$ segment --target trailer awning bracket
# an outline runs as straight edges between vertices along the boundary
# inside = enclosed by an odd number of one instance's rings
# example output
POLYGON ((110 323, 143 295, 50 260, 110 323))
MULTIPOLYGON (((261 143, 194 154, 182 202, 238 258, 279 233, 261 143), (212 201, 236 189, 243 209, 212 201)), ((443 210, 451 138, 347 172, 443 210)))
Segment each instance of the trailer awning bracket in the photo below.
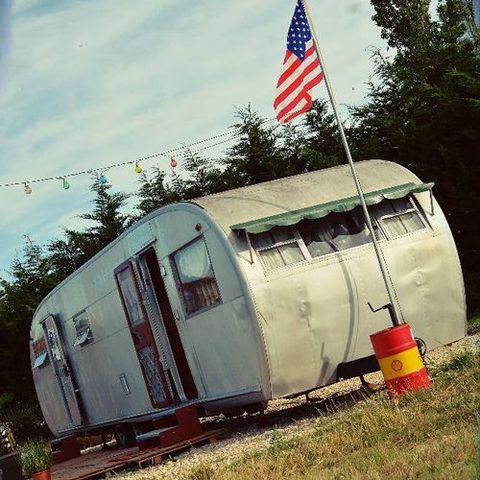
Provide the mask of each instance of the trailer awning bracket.
MULTIPOLYGON (((246 232, 255 234, 265 232, 277 226, 289 226, 294 225, 305 219, 317 219, 322 218, 333 212, 340 213, 350 211, 361 204, 359 196, 354 196, 308 207, 302 209, 286 211, 282 213, 242 223, 234 224, 229 227, 233 230, 245 230, 246 232)), ((419 193, 433 190, 434 183, 424 183, 416 184, 412 182, 375 191, 365 193, 365 199, 368 206, 375 205, 386 199, 392 200, 402 198, 412 193, 419 193)))

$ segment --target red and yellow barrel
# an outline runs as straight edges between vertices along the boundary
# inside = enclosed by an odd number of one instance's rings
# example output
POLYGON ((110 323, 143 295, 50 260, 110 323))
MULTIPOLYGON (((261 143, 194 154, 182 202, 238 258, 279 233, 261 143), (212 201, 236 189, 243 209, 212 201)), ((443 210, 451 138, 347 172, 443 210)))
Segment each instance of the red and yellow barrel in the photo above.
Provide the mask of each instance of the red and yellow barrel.
POLYGON ((397 396, 409 391, 417 390, 426 388, 430 386, 430 378, 421 357, 415 340, 409 325, 405 323, 401 325, 388 328, 370 336, 374 351, 384 377, 386 385, 392 395, 397 396))

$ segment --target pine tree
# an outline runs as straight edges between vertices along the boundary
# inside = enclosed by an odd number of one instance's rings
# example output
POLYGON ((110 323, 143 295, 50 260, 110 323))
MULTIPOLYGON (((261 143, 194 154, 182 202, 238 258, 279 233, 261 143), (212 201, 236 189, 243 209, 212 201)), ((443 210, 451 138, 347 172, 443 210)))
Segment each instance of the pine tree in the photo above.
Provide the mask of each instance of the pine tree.
POLYGON ((48 246, 52 268, 64 277, 68 275, 78 268, 125 231, 133 220, 131 216, 122 213, 121 210, 130 195, 122 192, 110 193, 111 185, 105 184, 95 181, 90 188, 95 194, 93 211, 80 215, 79 218, 94 222, 93 226, 87 228, 83 231, 65 229, 65 238, 51 241, 48 246))
POLYGON ((51 266, 48 256, 41 247, 37 245, 27 238, 22 253, 14 259, 9 275, 10 279, 0 279, 0 330, 6 340, 0 350, 0 382, 3 392, 12 392, 15 404, 29 402, 32 398, 36 398, 31 375, 29 348, 28 341, 31 321, 36 308, 40 302, 55 286, 59 280, 57 273, 51 266))
POLYGON ((175 175, 172 183, 166 182, 166 173, 158 168, 154 168, 154 175, 150 178, 143 172, 140 178, 141 185, 137 194, 139 201, 136 206, 140 213, 141 217, 162 206, 179 201, 183 200, 183 181, 175 175))
POLYGON ((268 125, 266 121, 251 109, 250 105, 245 108, 238 110, 235 116, 240 120, 234 126, 239 136, 239 142, 228 151, 224 164, 227 170, 225 175, 231 188, 262 182, 285 176, 285 166, 279 148, 277 127, 268 125))
POLYGON ((436 195, 446 213, 460 252, 466 280, 468 302, 471 309, 480 309, 480 278, 477 272, 480 256, 476 240, 480 233, 480 222, 473 206, 480 203, 477 181, 480 174, 480 165, 477 159, 480 147, 480 55, 478 35, 472 34, 471 5, 463 0, 442 0, 437 7, 438 19, 433 19, 429 12, 430 2, 425 0, 371 0, 376 12, 373 18, 390 46, 395 48, 395 54, 389 57, 376 52, 374 56, 376 63, 376 80, 371 83, 368 101, 365 105, 353 110, 356 123, 353 139, 359 156, 383 158, 397 162, 410 168, 424 180, 436 182, 436 195))
POLYGON ((345 162, 343 147, 339 136, 338 129, 335 118, 332 114, 328 112, 327 102, 323 100, 314 100, 311 110, 308 111, 302 125, 305 131, 305 138, 303 155, 305 156, 306 169, 310 171, 324 168, 328 168, 345 162))

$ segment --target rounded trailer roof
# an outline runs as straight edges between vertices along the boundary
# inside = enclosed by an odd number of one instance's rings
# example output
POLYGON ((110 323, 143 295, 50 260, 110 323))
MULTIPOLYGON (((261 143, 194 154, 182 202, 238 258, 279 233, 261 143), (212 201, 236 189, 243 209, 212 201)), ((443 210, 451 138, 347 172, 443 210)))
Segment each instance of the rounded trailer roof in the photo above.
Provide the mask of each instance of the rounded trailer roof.
MULTIPOLYGON (((204 208, 219 224, 228 234, 231 226, 244 223, 251 222, 258 218, 269 217, 303 209, 315 205, 324 204, 357 195, 349 164, 335 167, 284 178, 211 195, 196 199, 192 201, 204 208)), ((421 184, 420 180, 411 172, 404 167, 395 163, 382 160, 366 160, 355 163, 357 173, 365 193, 373 192, 408 183, 421 184)))
MULTIPOLYGON (((189 202, 179 202, 161 207, 151 212, 129 228, 54 288, 38 305, 34 317, 46 300, 75 276, 92 264, 108 250, 118 243, 139 226, 165 212, 184 207, 189 204, 196 204, 206 211, 228 235, 231 230, 230 226, 266 217, 279 215, 315 205, 322 204, 357 195, 350 169, 347 164, 335 167, 293 176, 227 191, 195 199, 189 202)), ((408 183, 422 184, 412 172, 397 164, 382 160, 366 160, 356 163, 356 169, 365 193, 371 192, 408 183)))

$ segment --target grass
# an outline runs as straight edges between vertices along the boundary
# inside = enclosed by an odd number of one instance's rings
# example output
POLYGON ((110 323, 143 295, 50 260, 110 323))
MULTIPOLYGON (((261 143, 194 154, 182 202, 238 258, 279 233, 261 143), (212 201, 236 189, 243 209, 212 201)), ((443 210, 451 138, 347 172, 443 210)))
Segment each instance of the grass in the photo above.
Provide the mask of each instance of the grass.
POLYGON ((255 450, 247 449, 237 456, 219 453, 191 466, 187 465, 172 472, 161 466, 129 474, 125 480, 153 480, 171 478, 182 480, 350 480, 418 479, 423 480, 480 480, 480 351, 459 353, 432 371, 433 383, 430 389, 403 396, 397 403, 390 400, 386 391, 362 398, 356 402, 330 403, 299 432, 295 429, 272 431, 268 444, 255 450))
POLYGON ((479 333, 480 333, 480 313, 477 313, 469 318, 468 325, 468 334, 473 335, 479 333))
POLYGON ((24 475, 28 477, 35 473, 49 469, 52 464, 53 454, 49 443, 41 439, 39 440, 31 440, 19 446, 20 460, 21 467, 24 475))
POLYGON ((303 479, 307 480, 336 479, 426 479, 480 479, 480 432, 479 428, 480 384, 480 354, 463 353, 458 355, 435 372, 436 377, 433 386, 428 390, 404 396, 397 404, 393 403, 384 392, 369 398, 348 409, 343 409, 321 416, 315 422, 312 431, 293 437, 285 437, 278 429, 273 432, 268 447, 233 460, 224 458, 214 462, 204 463, 192 468, 183 478, 190 480, 244 480, 303 479))

